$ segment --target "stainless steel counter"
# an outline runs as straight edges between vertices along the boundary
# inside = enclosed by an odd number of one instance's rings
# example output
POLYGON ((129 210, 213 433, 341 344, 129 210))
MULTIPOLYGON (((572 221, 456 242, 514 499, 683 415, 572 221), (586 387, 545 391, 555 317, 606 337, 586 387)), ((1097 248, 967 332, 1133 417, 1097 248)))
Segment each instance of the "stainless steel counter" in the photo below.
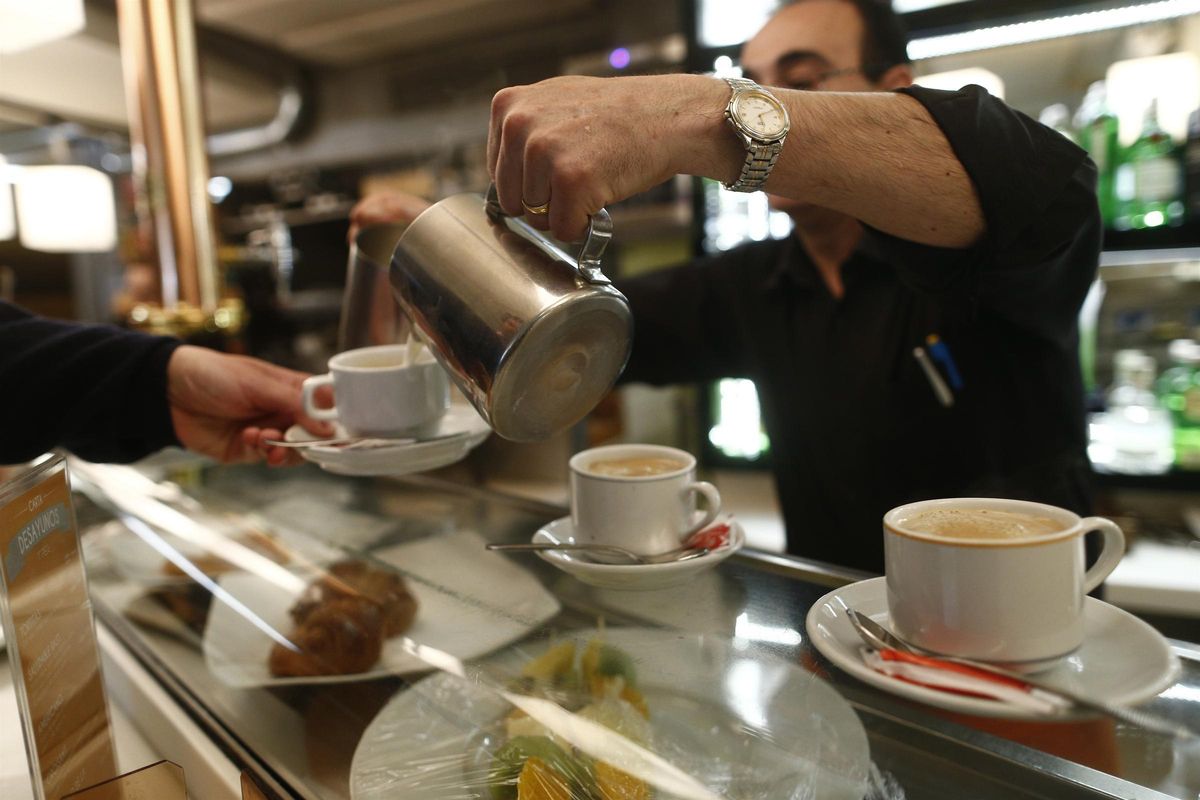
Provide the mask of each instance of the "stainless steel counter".
MULTIPOLYGON (((468 678, 477 662, 497 669, 507 651, 532 659, 545 646, 583 632, 634 630, 660 632, 663 641, 717 643, 750 667, 707 675, 702 664, 676 664, 667 669, 646 655, 643 673, 700 677, 743 689, 753 684, 771 700, 769 675, 818 675, 849 703, 868 737, 871 763, 865 792, 875 798, 1147 798, 1200 796, 1200 750, 1104 720, 1063 723, 1010 722, 955 716, 881 692, 837 670, 813 649, 803 626, 808 609, 830 589, 866 576, 792 558, 747 550, 680 587, 642 593, 591 588, 529 556, 502 557, 514 571, 512 586, 529 584, 545 591, 557 610, 547 617, 515 601, 489 601, 499 586, 477 592, 448 589, 470 566, 453 564, 443 585, 397 555, 454 541, 524 541, 541 525, 565 513, 564 509, 434 478, 383 480, 343 479, 309 468, 275 471, 262 468, 189 466, 156 473, 185 487, 183 493, 125 477, 103 489, 91 488, 80 517, 93 523, 89 538, 91 587, 100 618, 232 757, 284 798, 372 798, 360 777, 352 795, 352 763, 366 731, 378 735, 376 716, 438 676, 433 666, 372 679, 265 686, 232 685, 224 662, 239 658, 212 641, 216 599, 206 627, 189 627, 149 599, 156 577, 138 537, 184 519, 221 537, 248 527, 270 531, 291 548, 290 574, 307 574, 336 558, 354 557, 405 576, 419 597, 436 590, 452 594, 463 610, 441 624, 483 640, 511 627, 523 632, 509 643, 465 661, 468 678), (122 522, 108 522, 119 509, 122 522)), ((1176 641, 1184 667, 1180 681, 1147 706, 1200 731, 1200 647, 1176 641)), ((733 741, 758 745, 779 738, 808 711, 765 700, 759 710, 770 723, 743 718, 733 741)), ((455 798, 490 797, 481 780, 466 777, 460 753, 452 770, 439 772, 442 789, 378 796, 455 798)), ((420 766, 407 762, 402 741, 392 767, 397 779, 409 779, 420 766)), ((710 796, 774 798, 770 791, 741 795, 727 783, 710 796)), ((202 595, 238 584, 226 574, 197 591, 202 595)), ((438 613, 431 601, 419 613, 438 613)), ((656 700, 647 696, 653 721, 656 700)), ((444 712, 459 714, 452 700, 444 712)))

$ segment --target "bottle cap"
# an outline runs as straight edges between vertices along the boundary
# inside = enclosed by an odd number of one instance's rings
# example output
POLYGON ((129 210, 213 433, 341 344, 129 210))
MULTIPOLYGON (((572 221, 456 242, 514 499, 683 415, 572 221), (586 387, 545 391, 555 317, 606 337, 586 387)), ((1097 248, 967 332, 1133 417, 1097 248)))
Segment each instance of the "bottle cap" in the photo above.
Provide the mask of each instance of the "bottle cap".
POLYGON ((1200 347, 1195 340, 1188 339, 1178 339, 1170 342, 1168 346, 1168 355, 1171 360, 1178 363, 1187 364, 1200 363, 1200 347))

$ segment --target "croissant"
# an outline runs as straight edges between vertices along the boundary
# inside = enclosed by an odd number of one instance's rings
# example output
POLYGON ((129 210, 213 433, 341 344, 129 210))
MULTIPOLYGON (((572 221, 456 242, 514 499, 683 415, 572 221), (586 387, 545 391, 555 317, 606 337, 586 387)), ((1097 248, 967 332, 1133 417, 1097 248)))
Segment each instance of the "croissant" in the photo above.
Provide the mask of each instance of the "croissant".
POLYGON ((400 576, 390 571, 375 568, 363 561, 349 560, 336 563, 329 567, 327 573, 311 584, 291 610, 291 615, 296 624, 302 624, 312 612, 323 604, 341 598, 360 598, 376 603, 381 610, 385 636, 390 637, 401 634, 411 626, 417 610, 417 603, 400 576))
POLYGON ((290 677, 349 674, 367 671, 378 661, 382 648, 384 626, 380 608, 375 603, 358 598, 345 597, 328 601, 313 609, 291 635, 290 641, 296 650, 277 643, 272 647, 268 666, 273 676, 290 677))

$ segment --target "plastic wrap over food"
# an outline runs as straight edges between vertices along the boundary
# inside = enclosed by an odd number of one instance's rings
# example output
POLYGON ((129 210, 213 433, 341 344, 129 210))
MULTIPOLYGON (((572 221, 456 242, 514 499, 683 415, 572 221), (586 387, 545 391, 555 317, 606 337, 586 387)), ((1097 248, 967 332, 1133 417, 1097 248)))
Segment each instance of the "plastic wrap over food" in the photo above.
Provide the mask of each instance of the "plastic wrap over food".
POLYGON ((811 798, 859 800, 867 794, 870 766, 866 734, 852 709, 829 685, 808 672, 737 640, 648 628, 610 628, 541 635, 477 663, 464 666, 426 654, 439 671, 393 697, 365 731, 351 766, 352 800, 650 800, 804 800, 811 798))

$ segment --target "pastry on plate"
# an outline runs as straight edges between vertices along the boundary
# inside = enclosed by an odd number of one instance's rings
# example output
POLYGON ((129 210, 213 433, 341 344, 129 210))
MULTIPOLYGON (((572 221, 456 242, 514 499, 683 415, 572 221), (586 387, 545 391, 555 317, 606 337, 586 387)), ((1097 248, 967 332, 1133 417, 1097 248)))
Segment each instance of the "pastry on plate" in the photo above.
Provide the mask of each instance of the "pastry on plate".
POLYGON ((288 612, 296 626, 288 638, 290 644, 275 643, 267 660, 271 674, 277 677, 304 677, 351 674, 370 670, 379 659, 385 639, 402 634, 411 626, 417 612, 417 602, 399 575, 359 560, 347 560, 333 564, 308 586, 288 612))
POLYGON ((346 597, 361 597, 376 603, 381 610, 385 636, 390 637, 401 634, 411 626, 417 610, 417 603, 400 576, 394 572, 374 567, 362 560, 345 560, 331 565, 323 576, 312 583, 291 610, 292 619, 300 625, 314 609, 329 601, 346 597))
POLYGON ((289 637, 290 647, 278 642, 272 647, 268 665, 272 675, 279 677, 303 677, 350 674, 367 671, 376 664, 382 651, 383 633, 382 615, 378 606, 371 602, 353 598, 339 598, 324 603, 313 609, 289 637))

